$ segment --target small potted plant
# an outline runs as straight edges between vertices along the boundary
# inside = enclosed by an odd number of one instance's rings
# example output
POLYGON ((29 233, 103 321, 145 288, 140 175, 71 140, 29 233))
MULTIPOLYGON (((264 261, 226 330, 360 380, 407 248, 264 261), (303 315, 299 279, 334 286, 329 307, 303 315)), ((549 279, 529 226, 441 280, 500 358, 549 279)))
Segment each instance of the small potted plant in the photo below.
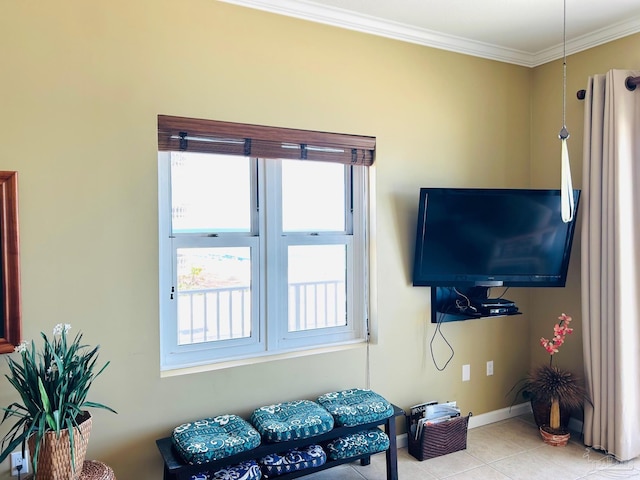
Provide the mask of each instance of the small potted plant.
POLYGON ((19 393, 22 403, 15 402, 4 408, 1 424, 12 417, 18 419, 3 438, 0 463, 20 445, 24 454, 26 444, 29 444, 34 476, 39 480, 58 478, 78 479, 80 475, 91 427, 91 416, 86 408, 101 408, 116 413, 113 409, 102 404, 85 400, 94 379, 102 373, 109 363, 105 363, 99 371, 95 372, 99 346, 93 347, 81 344, 82 334, 78 333, 72 341, 68 341, 67 334, 71 327, 69 324, 59 324, 54 327, 52 339, 41 333, 44 343, 42 351, 38 353, 34 342, 23 342, 14 349, 21 356, 19 361, 8 358, 10 375, 5 375, 9 382, 19 393), (50 454, 54 455, 54 459, 45 458, 50 454))
POLYGON ((569 417, 574 410, 580 409, 587 398, 583 384, 573 373, 553 365, 553 358, 565 341, 565 337, 573 332, 573 328, 569 326, 573 318, 563 313, 558 318, 559 322, 554 325, 554 336, 550 339, 542 337, 540 343, 550 356, 548 365, 544 364, 534 368, 526 378, 520 383, 515 398, 520 394, 531 401, 534 417, 545 442, 554 445, 566 445, 570 437, 568 427, 569 417))

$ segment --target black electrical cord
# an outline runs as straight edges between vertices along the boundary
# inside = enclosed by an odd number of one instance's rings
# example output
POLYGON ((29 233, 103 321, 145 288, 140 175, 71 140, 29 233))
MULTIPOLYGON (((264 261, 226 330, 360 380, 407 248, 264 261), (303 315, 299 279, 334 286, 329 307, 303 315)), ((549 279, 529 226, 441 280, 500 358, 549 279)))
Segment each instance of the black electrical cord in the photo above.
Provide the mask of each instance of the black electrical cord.
POLYGON ((507 292, 508 292, 510 287, 505 287, 505 288, 501 295, 498 296, 497 299, 502 299, 507 292))
MULTIPOLYGON (((444 317, 452 308, 452 306, 448 306, 447 311, 438 311, 436 318, 436 327, 430 342, 430 352, 434 365, 438 371, 444 371, 455 355, 455 351, 450 343, 443 334, 441 327, 444 317), (437 334, 439 334, 448 347, 451 353, 449 357, 442 367, 439 366, 434 356, 433 345, 437 334)), ((469 298, 454 287, 450 287, 448 291, 453 292, 464 299, 464 303, 457 299, 454 303, 455 303, 454 313, 459 313, 468 309, 473 311, 473 314, 479 315, 476 309, 472 304, 469 298)), ((504 291, 496 298, 500 299, 503 298, 505 294, 509 291, 509 287, 505 287, 504 291)))
MULTIPOLYGON (((436 327, 430 342, 430 351, 432 359, 434 365, 438 371, 444 371, 454 356, 455 352, 453 348, 442 332, 441 327, 445 313, 446 312, 438 312, 436 319, 436 327), (451 353, 449 357, 442 367, 439 366, 435 358, 435 355, 433 349, 433 345, 435 338, 438 333, 449 348, 451 353)), ((434 308, 433 304, 431 308, 434 308)))

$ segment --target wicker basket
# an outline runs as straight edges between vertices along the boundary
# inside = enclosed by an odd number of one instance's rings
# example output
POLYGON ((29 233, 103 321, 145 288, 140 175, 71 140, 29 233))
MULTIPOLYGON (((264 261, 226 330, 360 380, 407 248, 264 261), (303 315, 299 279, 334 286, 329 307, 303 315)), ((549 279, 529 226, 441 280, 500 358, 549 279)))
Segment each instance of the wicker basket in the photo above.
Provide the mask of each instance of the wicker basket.
MULTIPOLYGON (((56 432, 46 432, 41 443, 38 458, 38 465, 36 479, 41 480, 79 480, 82 471, 92 425, 92 418, 89 412, 84 412, 84 420, 74 430, 75 472, 72 467, 69 439, 69 431, 65 429, 61 430, 60 437, 56 438, 56 432)), ((28 442, 30 451, 35 452, 35 442, 32 436, 28 442)))
POLYGON ((115 475, 112 469, 107 465, 101 462, 93 460, 86 460, 83 465, 82 468, 81 480, 115 480, 115 475))
MULTIPOLYGON (((424 426, 422 430, 420 438, 415 439, 413 435, 408 434, 408 450, 410 454, 420 461, 466 449, 467 443, 467 432, 469 419, 472 415, 471 412, 466 417, 456 417, 448 421, 424 426)), ((410 431, 409 426, 409 419, 407 416, 407 431, 410 431)))

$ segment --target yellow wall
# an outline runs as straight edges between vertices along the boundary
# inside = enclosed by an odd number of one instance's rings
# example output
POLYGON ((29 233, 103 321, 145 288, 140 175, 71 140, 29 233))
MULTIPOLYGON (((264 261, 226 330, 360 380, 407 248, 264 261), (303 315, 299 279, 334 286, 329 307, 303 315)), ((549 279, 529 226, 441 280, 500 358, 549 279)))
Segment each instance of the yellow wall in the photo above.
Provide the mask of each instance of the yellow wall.
MULTIPOLYGON (((394 41, 206 0, 135 0, 42 2, 3 0, 0 30, 2 53, 0 140, 0 169, 19 171, 22 285, 25 339, 32 339, 62 321, 85 333, 86 342, 102 344, 101 358, 113 362, 91 390, 90 399, 111 405, 119 415, 96 410, 88 457, 109 462, 120 479, 160 479, 162 464, 154 442, 183 421, 220 413, 248 414, 253 408, 267 403, 315 396, 331 390, 365 386, 365 348, 162 379, 159 369, 156 115, 163 114, 377 136, 375 260, 377 268, 375 308, 376 342, 371 348, 371 387, 403 408, 425 399, 457 400, 463 409, 479 414, 509 406, 508 389, 530 366, 530 312, 542 313, 524 290, 509 292, 526 314, 516 317, 446 324, 442 329, 456 354, 444 371, 437 371, 428 349, 431 336, 429 288, 412 288, 410 278, 418 189, 422 186, 516 187, 555 186, 556 164, 535 146, 545 114, 530 106, 542 100, 555 109, 555 101, 539 98, 544 85, 557 88, 545 66, 534 70, 394 41), (461 383, 461 364, 471 363, 472 381, 461 383), (495 376, 484 377, 485 361, 495 360, 495 376)), ((440 366, 449 354, 442 339, 435 338, 435 355, 440 366)), ((0 391, 2 407, 17 399, 5 381, 0 391)), ((0 479, 8 478, 7 464, 0 466, 0 479)), ((5 362, 0 362, 0 374, 7 373, 5 362)))

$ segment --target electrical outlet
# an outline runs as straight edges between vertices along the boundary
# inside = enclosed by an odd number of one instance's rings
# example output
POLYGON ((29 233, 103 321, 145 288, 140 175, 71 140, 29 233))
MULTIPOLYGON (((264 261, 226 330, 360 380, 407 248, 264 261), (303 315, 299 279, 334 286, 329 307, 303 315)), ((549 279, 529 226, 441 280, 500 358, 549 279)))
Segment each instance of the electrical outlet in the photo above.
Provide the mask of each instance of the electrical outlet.
POLYGON ((493 361, 491 360, 486 362, 486 375, 488 376, 492 376, 493 374, 493 361))
POLYGON ((462 381, 469 381, 470 379, 470 365, 468 364, 462 366, 462 381))
POLYGON ((11 453, 10 461, 11 465, 11 476, 23 476, 29 472, 28 452, 29 451, 25 450, 25 457, 23 458, 20 451, 11 453), (18 471, 19 466, 23 467, 18 471))

